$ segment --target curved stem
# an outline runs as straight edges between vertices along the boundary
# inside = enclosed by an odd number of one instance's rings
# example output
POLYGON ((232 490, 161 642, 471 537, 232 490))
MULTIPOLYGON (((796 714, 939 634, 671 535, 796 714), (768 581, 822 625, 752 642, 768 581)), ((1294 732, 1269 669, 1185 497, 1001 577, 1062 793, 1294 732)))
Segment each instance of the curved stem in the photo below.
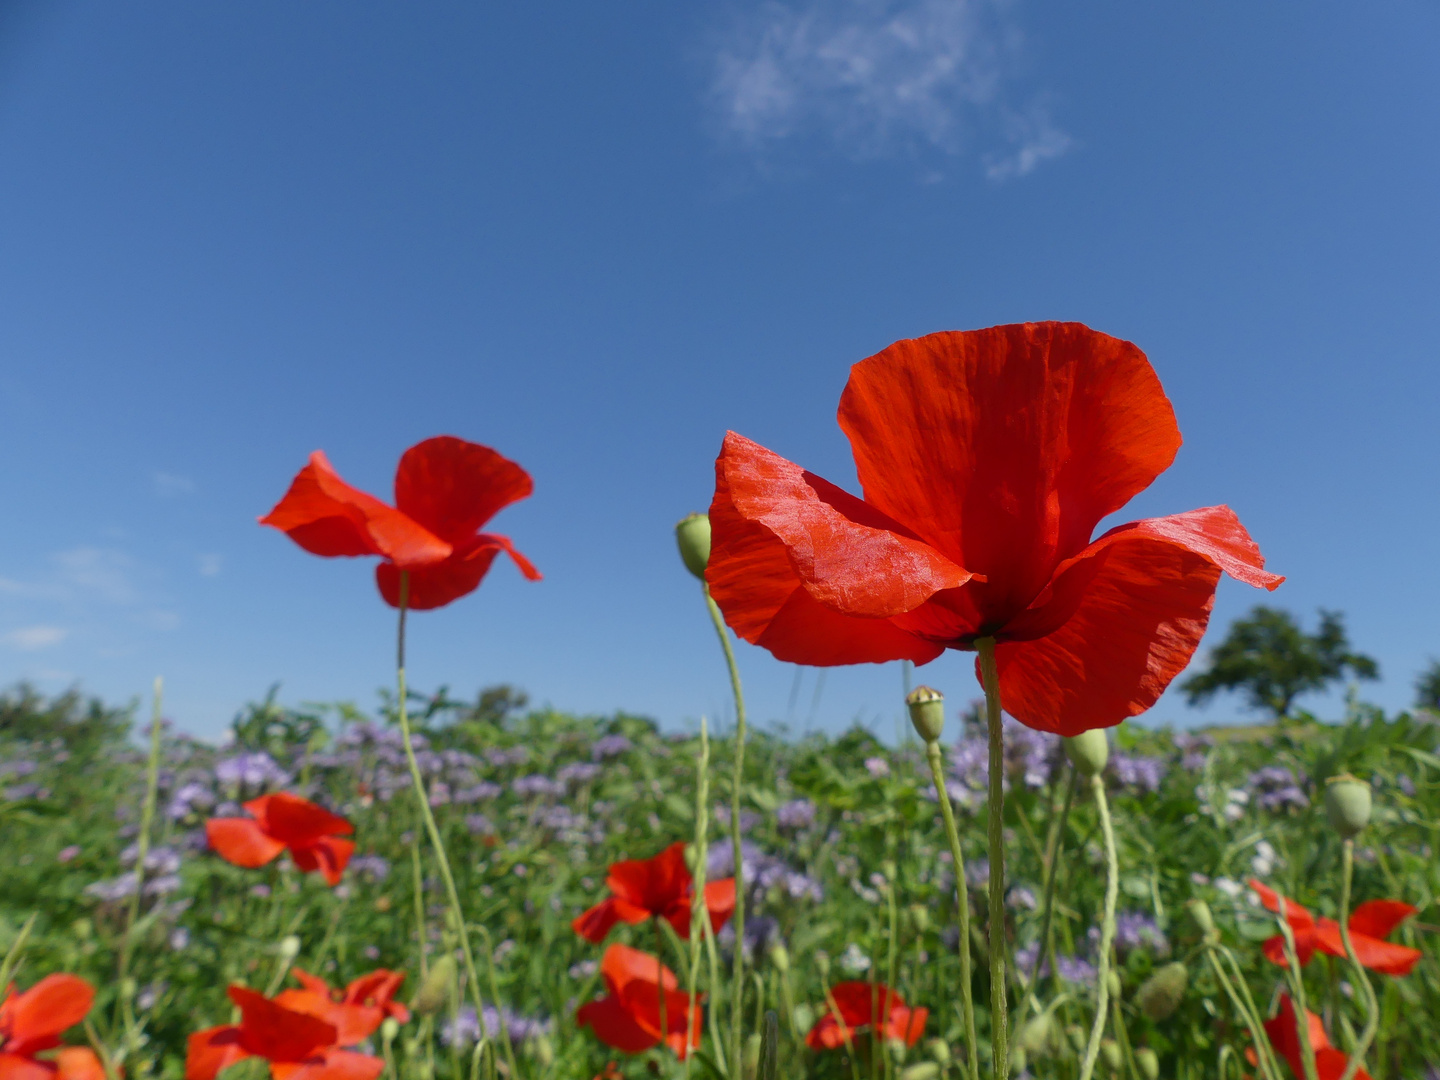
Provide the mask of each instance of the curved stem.
POLYGON ((1111 953, 1116 930, 1115 911, 1118 892, 1118 858, 1103 780, 1098 774, 1089 778, 1104 838, 1106 861, 1106 882, 1103 917, 1097 967, 1096 1010, 1080 1074, 1080 1080, 1090 1080, 1098 1054, 1106 1020, 1111 953))
MULTIPOLYGON (((139 918, 151 830, 157 802, 159 761, 161 754, 163 679, 157 676, 153 685, 153 708, 146 776, 146 788, 137 840, 137 852, 135 889, 130 901, 126 928, 118 961, 118 985, 123 1023, 126 1031, 126 1057, 138 1054, 142 1044, 133 1009, 134 985, 128 974, 133 951, 135 927, 139 918)), ((148 1073, 148 1066, 140 1070, 148 1073)), ((136 1061, 131 1068, 140 1066, 136 1061)))
POLYGON ((1079 773, 1071 765, 1063 805, 1055 831, 1047 838, 1046 863, 1046 877, 1042 913, 1042 923, 1036 955, 1023 988, 1023 996, 1014 1026, 1017 1031, 1024 1025, 1036 990, 1041 966, 1050 951, 1050 936, 1052 924, 1054 891, 1060 852, 1078 784, 1079 773))
POLYGON ((1004 897, 1005 879, 1004 835, 1004 756, 1001 700, 993 637, 976 639, 986 703, 989 744, 988 854, 989 858, 989 959, 990 963, 993 1074, 997 1080, 1007 1080, 1009 1073, 1008 1050, 1004 897))
MULTIPOLYGON (((397 669, 398 715, 404 749, 417 800, 446 890, 447 899, 455 920, 465 963, 467 979, 476 1010, 478 1022, 483 1029, 483 998, 467 925, 447 853, 430 805, 422 773, 414 751, 411 730, 408 718, 405 658, 405 634, 409 592, 409 571, 401 571, 397 641, 397 669)), ((503 1010, 497 1000, 496 1011, 500 1028, 500 1040, 503 1044, 512 1077, 520 1077, 503 1010)))
POLYGON ((1286 898, 1282 894, 1278 898, 1278 912, 1277 919, 1284 944, 1284 951, 1291 990, 1293 1011, 1295 1015, 1297 1031, 1301 1052, 1304 1080, 1318 1080, 1314 1050, 1310 1037, 1307 1005, 1301 969, 1298 958, 1293 931, 1288 921, 1286 898))
POLYGON ((1350 898, 1353 873, 1353 838, 1346 838, 1343 843, 1343 859, 1341 902, 1339 917, 1340 933, 1346 956, 1352 968, 1354 978, 1364 992, 1367 1016, 1365 1025, 1340 1080, 1352 1080, 1363 1065, 1363 1060, 1378 1030, 1380 1015, 1377 999, 1373 987, 1355 953, 1348 924, 1350 916, 1350 898))
POLYGON ((944 781, 942 750, 938 741, 927 742, 926 751, 950 850, 956 883, 960 940, 958 944, 961 972, 962 1012, 970 1080, 979 1080, 979 1068, 973 997, 973 985, 969 902, 964 859, 949 794, 944 781))
MULTIPOLYGON (((689 1009, 686 1022, 686 1038, 688 1042, 698 1003, 697 992, 701 961, 701 945, 708 918, 708 908, 704 901, 707 867, 709 741, 707 719, 702 716, 700 722, 700 749, 697 761, 695 814, 696 824, 694 837, 695 859, 692 881, 691 920, 689 931, 688 983, 689 1009)), ((687 1079, 691 1074, 693 1055, 687 1053, 685 1060, 685 1074, 687 1079)))
POLYGON ((701 583, 707 607, 723 649, 736 706, 736 721, 731 808, 731 820, 736 898, 733 919, 735 938, 732 975, 733 993, 731 1005, 732 1016, 731 1061, 738 1064, 742 1061, 743 1045, 743 1002, 745 906, 741 828, 741 807, 746 727, 746 714, 740 678, 732 646, 720 610, 711 596, 707 584, 701 583))

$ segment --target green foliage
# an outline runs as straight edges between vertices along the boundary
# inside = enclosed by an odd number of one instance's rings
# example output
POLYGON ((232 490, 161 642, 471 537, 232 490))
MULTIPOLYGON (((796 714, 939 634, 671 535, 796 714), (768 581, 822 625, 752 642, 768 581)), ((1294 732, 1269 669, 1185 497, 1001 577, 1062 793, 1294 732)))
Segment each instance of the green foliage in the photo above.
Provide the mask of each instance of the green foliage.
POLYGON ((52 744, 51 752, 62 750, 69 755, 89 758, 122 744, 128 736, 133 720, 134 707, 112 708, 95 698, 85 699, 78 690, 72 689, 47 700, 30 685, 22 683, 0 695, 0 745, 29 742, 52 744))
POLYGON ((1432 660, 1417 678, 1415 704, 1418 708, 1440 713, 1440 660, 1432 660))
POLYGON ((1261 605, 1231 625, 1225 639, 1211 653, 1209 667, 1181 684, 1190 704, 1204 703, 1222 690, 1244 690, 1249 707, 1268 711, 1276 718, 1288 718, 1296 696, 1321 689, 1347 676, 1368 680, 1378 679, 1378 664, 1370 657, 1351 651, 1340 612, 1320 611, 1320 626, 1314 635, 1304 632, 1289 612, 1261 605))

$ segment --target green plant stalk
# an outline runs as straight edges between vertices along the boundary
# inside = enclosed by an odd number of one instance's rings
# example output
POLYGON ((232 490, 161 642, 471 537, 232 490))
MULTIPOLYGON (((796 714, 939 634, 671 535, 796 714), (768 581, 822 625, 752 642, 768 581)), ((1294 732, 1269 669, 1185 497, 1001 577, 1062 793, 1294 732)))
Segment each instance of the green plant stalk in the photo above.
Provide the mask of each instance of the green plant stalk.
POLYGON ((1236 990, 1226 972, 1215 947, 1207 944, 1205 954, 1219 983, 1231 1001, 1232 1005, 1241 1016, 1254 1044, 1259 1066, 1266 1080, 1280 1080, 1267 1035, 1260 1020, 1253 1007, 1253 1001, 1247 1003, 1236 990))
MULTIPOLYGON (((723 1075, 730 1076, 728 1058, 718 1005, 713 1003, 709 1013, 712 1041, 714 1042, 718 1065, 723 1075)), ((703 927, 712 992, 718 995, 720 986, 719 959, 713 928, 708 918, 703 921, 703 927)))
MULTIPOLYGON (((889 915, 888 942, 887 986, 891 996, 896 992, 898 939, 898 912, 896 894, 896 882, 890 879, 887 883, 888 915, 889 915)), ((893 1070, 893 1064, 890 1053, 885 1053, 884 1058, 885 1077, 890 1080, 893 1070)))
POLYGON ((417 945, 419 957, 420 979, 424 980, 428 973, 428 941, 424 892, 424 883, 419 844, 411 844, 412 880, 417 928, 417 945))
POLYGON ((825 998, 840 1032, 850 1064, 852 1080, 860 1080, 857 1058, 849 1029, 840 1011, 831 989, 827 986, 825 990, 825 998))
POLYGON ((702 581, 702 591, 710 616, 723 650, 736 706, 736 721, 731 806, 731 820, 736 898, 733 919, 736 945, 733 957, 731 1011, 732 1015, 731 1058, 738 1068, 743 1059, 744 930, 745 926, 743 864, 741 829, 741 808, 746 730, 746 713, 741 683, 733 649, 719 608, 712 598, 707 583, 702 581))
MULTIPOLYGON (((1045 859, 1046 873, 1042 911, 1042 924, 1036 956, 1022 990, 1023 994, 1014 1026, 1018 1032, 1026 1022, 1032 1001, 1036 1000, 1035 996, 1041 964, 1050 953, 1050 938, 1052 925, 1054 894, 1060 851, 1078 783, 1078 772, 1072 765, 1069 769, 1067 785, 1062 809, 1055 827, 1047 838, 1045 859)), ((1052 962, 1052 979, 1054 976, 1054 966, 1052 962)))
POLYGON ((39 913, 32 913, 21 927, 0 965, 0 994, 4 994, 8 989, 13 975, 17 969, 23 951, 39 913))
POLYGON ((968 891, 963 853, 949 794, 945 785, 942 750, 938 741, 927 742, 926 752, 948 842, 956 881, 959 936, 958 948, 961 972, 960 978, 962 1014, 965 1032, 968 1071, 970 1080, 980 1080, 978 1053, 973 997, 972 949, 968 891))
POLYGON ((1351 965, 1354 979, 1363 990, 1366 1009, 1366 1022, 1340 1080, 1352 1080, 1362 1066, 1364 1058, 1378 1030, 1380 1019, 1379 1005, 1372 985, 1354 950, 1349 927, 1351 890, 1353 874, 1353 838, 1345 838, 1342 849, 1342 882, 1339 921, 1340 933, 1347 959, 1351 965))
POLYGON ((1301 1052, 1305 1080, 1318 1080, 1314 1051, 1310 1038, 1307 1005, 1302 974, 1295 945, 1294 936, 1286 915, 1286 899, 1282 894, 1278 899, 1278 912, 1277 919, 1284 942, 1284 952, 1287 962, 1287 971, 1301 1052))
POLYGON ((137 842, 136 882, 127 913, 127 922, 117 966, 117 978, 122 1020, 126 1034, 126 1057, 137 1055, 141 1047, 140 1034, 134 1015, 132 986, 129 971, 134 945, 134 933, 139 917, 145 874, 145 864, 149 850, 150 833, 157 803, 163 693, 163 679, 157 676, 153 685, 153 707, 146 777, 146 787, 137 842))
POLYGON ((1118 861, 1113 826, 1110 818, 1103 778, 1097 774, 1089 779, 1103 835, 1106 860, 1106 885, 1104 899, 1104 909, 1097 965, 1097 984, 1095 1014, 1080 1074, 1080 1080, 1090 1080, 1098 1054, 1106 1020, 1110 958, 1116 930, 1115 912, 1118 893, 1118 861))
POLYGON ((991 985, 992 1059, 994 1080, 1009 1080, 1004 891, 1005 886, 1004 817, 1004 769, 1002 713, 994 637, 982 637, 974 641, 979 657, 986 704, 989 745, 988 851, 989 859, 989 958, 991 985))
POLYGON ((1125 1025, 1121 1001, 1117 997, 1111 999, 1111 1023, 1121 1050, 1127 1070, 1133 1080, 1140 1080, 1139 1071, 1128 1036, 1128 1032, 1125 1025))
MULTIPOLYGON (((398 712, 403 744, 420 812, 433 848, 447 894, 447 900, 456 920, 467 976, 478 1019, 484 1016, 483 997, 463 909, 443 841, 430 806, 424 780, 413 749, 412 735, 408 719, 405 656, 405 633, 409 591, 409 571, 401 571, 397 641, 397 670, 398 712)), ((516 1064, 504 1014, 497 999, 496 1009, 499 1020, 501 1041, 504 1045, 512 1078, 517 1080, 521 1075, 516 1064)))
MULTIPOLYGON (((689 1015, 693 1017, 698 1006, 697 986, 700 973, 702 941, 708 921, 708 908, 704 902, 708 852, 708 783, 709 749, 707 719, 702 716, 700 722, 700 750, 697 762, 695 816, 693 887, 689 947, 688 981, 689 1015)), ((693 1055, 687 1053, 685 1061, 685 1073, 687 1080, 691 1076, 693 1055)), ((686 1038, 688 1042, 690 1032, 687 1026, 686 1038)))
MULTIPOLYGON (((515 1061, 514 1053, 500 1001, 497 973, 494 960, 494 947, 488 931, 484 926, 477 926, 477 931, 481 936, 486 952, 489 987, 492 999, 495 1003, 498 1021, 501 1032, 501 1038, 504 1042, 508 1066, 512 1077, 520 1077, 515 1061)), ((480 1016, 477 1005, 477 1019, 480 1016)), ((464 931, 462 922, 462 936, 464 931)))
POLYGON ((669 1027, 667 1013, 667 998, 664 982, 664 965, 663 961, 664 941, 659 918, 652 916, 651 922, 654 934, 656 953, 656 983, 660 1033, 662 1047, 668 1045, 669 1027))

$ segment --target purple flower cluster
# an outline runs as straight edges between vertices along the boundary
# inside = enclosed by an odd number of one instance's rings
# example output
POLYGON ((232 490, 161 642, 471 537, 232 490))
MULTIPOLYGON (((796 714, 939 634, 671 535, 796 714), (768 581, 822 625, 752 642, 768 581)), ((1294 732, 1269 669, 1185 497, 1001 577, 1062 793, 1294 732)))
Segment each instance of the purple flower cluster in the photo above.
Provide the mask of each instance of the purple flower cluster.
POLYGON ((1304 809, 1309 807, 1310 801, 1301 787, 1302 781, 1288 767, 1271 765, 1263 767, 1250 774, 1243 786, 1254 804, 1264 811, 1277 812, 1290 809, 1304 809))
POLYGON ((292 779, 291 775, 279 766, 270 755, 262 751, 240 753, 220 760, 215 766, 214 773, 216 781, 229 789, 257 792, 289 785, 292 779))
MULTIPOLYGON (((807 899, 817 902, 823 900, 823 891, 819 882, 792 867, 781 858, 767 853, 751 841, 746 840, 742 842, 742 861, 746 886, 756 903, 774 888, 794 900, 807 899)), ((722 841, 710 847, 707 862, 707 880, 713 881, 734 875, 733 844, 722 841)))
POLYGON ((784 831, 796 831, 812 826, 816 817, 816 805, 808 799, 801 798, 781 804, 776 811, 777 826, 784 831))
POLYGON ((588 762, 574 762, 561 767, 556 774, 557 781, 566 784, 580 784, 589 782, 596 778, 603 770, 599 764, 588 762))
MULTIPOLYGON (((1050 782, 1063 762, 1062 743, 1058 737, 1031 729, 1006 716, 1003 721, 1005 745, 1005 776, 1003 781, 1006 791, 1017 781, 1031 789, 1040 789, 1050 782)), ((961 734, 949 756, 949 776, 946 786, 952 801, 963 809, 972 810, 986 802, 988 783, 988 735, 975 727, 961 734)))
POLYGON ((486 751, 485 756, 487 762, 494 768, 502 768, 521 765, 527 762, 529 758, 529 749, 524 746, 516 746, 508 749, 498 748, 492 748, 486 751))
MULTIPOLYGON (((1097 971, 1092 963, 1080 957, 1057 954, 1056 961, 1059 976, 1063 981, 1082 986, 1093 986, 1097 977, 1097 971)), ((1015 951, 1015 961, 1017 970, 1028 975, 1039 951, 1039 942, 1033 942, 1015 951)), ((1042 960, 1036 977, 1043 977, 1049 974, 1050 968, 1048 960, 1042 960)))
MULTIPOLYGON (((1128 911, 1116 914, 1115 949, 1122 957, 1133 950, 1144 949, 1161 956, 1169 955, 1170 949, 1168 940, 1154 919, 1142 912, 1128 911)), ((1087 935, 1092 942, 1097 943, 1102 935, 1099 927, 1091 927, 1087 935)))
POLYGON ((1214 745, 1213 736, 1182 732, 1173 737, 1174 746, 1181 752, 1180 765, 1182 769, 1192 772, 1198 772, 1203 770, 1209 749, 1214 745))
POLYGON ((565 783, 537 773, 518 778, 512 781, 510 787, 514 794, 523 798, 561 798, 568 792, 565 783))
POLYGON ((629 738, 621 734, 615 734, 602 737, 595 742, 592 748, 592 759, 598 762, 612 758, 629 751, 633 744, 629 738))
MULTIPOLYGON (((466 1005, 460 1008, 457 1015, 445 1023, 441 1030, 441 1041, 448 1047, 468 1047, 474 1045, 481 1037, 498 1038, 501 1030, 501 1012, 492 1005, 486 1005, 479 1019, 473 1006, 466 1005)), ((552 1025, 548 1019, 525 1017, 505 1007, 503 1015, 511 1044, 521 1044, 530 1039, 548 1035, 552 1025)))
POLYGON ((1140 793, 1153 793, 1158 791, 1166 773, 1166 762, 1161 758, 1116 751, 1109 756, 1107 771, 1119 786, 1140 793))

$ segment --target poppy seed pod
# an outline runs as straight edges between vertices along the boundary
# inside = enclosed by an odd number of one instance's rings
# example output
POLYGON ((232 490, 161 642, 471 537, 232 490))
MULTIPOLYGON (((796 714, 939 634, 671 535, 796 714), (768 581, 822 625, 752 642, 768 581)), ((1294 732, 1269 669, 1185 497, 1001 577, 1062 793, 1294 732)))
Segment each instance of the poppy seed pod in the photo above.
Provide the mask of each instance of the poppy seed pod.
POLYGON ((1087 1031, 1078 1025, 1072 1024, 1065 1027, 1065 1034, 1076 1051, 1083 1053, 1086 1048, 1088 1040, 1087 1031))
POLYGON ((1220 939, 1218 930, 1215 925, 1212 912, 1204 900, 1196 898, 1187 902, 1186 906, 1193 920, 1202 933, 1203 938, 1207 944, 1217 943, 1220 939))
POLYGON ((940 692, 927 686, 920 686, 907 695, 906 701, 911 721, 917 733, 927 743, 937 742, 941 736, 944 724, 944 698, 940 692))
POLYGON ((1136 995, 1135 1002, 1144 1016, 1156 1022, 1169 1018, 1179 1006, 1188 986, 1188 970, 1183 962, 1173 962, 1157 969, 1141 986, 1136 995))
POLYGON ((948 1065, 952 1059, 950 1046, 944 1039, 936 1037, 929 1040, 926 1044, 926 1049, 934 1061, 942 1066, 948 1065))
POLYGON ((911 922, 915 931, 920 934, 924 934, 931 927, 931 918, 929 909, 925 906, 920 904, 914 904, 908 909, 911 922))
POLYGON ((400 1030, 400 1025, 398 1020, 392 1016, 388 1016, 381 1022, 380 1031, 383 1043, 387 1046, 391 1045, 398 1034, 400 1030))
POLYGON ((1051 1051, 1057 1034, 1052 1014, 1047 1010, 1028 1020, 1018 1031, 1015 1042, 1018 1047, 1036 1056, 1042 1056, 1051 1051))
POLYGON ((1019 1046, 1013 1046, 1010 1051, 1010 1063, 1013 1070, 1016 1074, 1022 1074, 1025 1072, 1027 1063, 1027 1054, 1024 1048, 1019 1046))
POLYGON ((301 949, 301 942, 298 936, 291 934, 282 938, 278 945, 278 952, 281 957, 287 960, 293 960, 299 953, 301 949))
POLYGON ((1123 1064, 1123 1059, 1119 1045, 1115 1040, 1106 1038, 1101 1041, 1099 1049, 1099 1055, 1106 1068, 1113 1073, 1119 1073, 1123 1064))
POLYGON ((939 1063, 932 1062, 920 1062, 905 1068, 900 1074, 901 1080, 937 1080, 941 1072, 939 1063))
POLYGON ((777 942, 769 949, 769 958, 772 965, 781 973, 788 973, 790 966, 790 960, 788 951, 782 943, 777 942))
POLYGON ((689 571, 696 577, 703 581, 711 550, 711 524, 707 514, 697 512, 686 516, 675 527, 677 543, 682 560, 689 571))
POLYGON ((1104 769, 1108 759, 1108 741, 1104 729, 1091 729, 1076 736, 1063 739, 1065 753, 1078 772, 1087 777, 1092 777, 1098 774, 1104 769))
POLYGON ((795 1006, 793 1017, 794 1026, 797 1033, 803 1034, 808 1033, 815 1023, 815 1011, 809 1003, 802 1003, 795 1006))
POLYGON ((422 1016, 434 1015, 442 1011, 450 1001, 457 975, 457 967, 453 956, 448 953, 439 957, 426 975, 412 1003, 412 1008, 415 1013, 422 1016))
POLYGON ((1122 989, 1120 977, 1116 971, 1112 968, 1107 974, 1107 988, 1109 996, 1113 999, 1119 1000, 1122 995, 1122 989))
POLYGON ((759 1067, 762 1039, 759 1033, 749 1035, 745 1041, 743 1062, 744 1066, 744 1073, 746 1077, 753 1077, 757 1075, 759 1067))
POLYGON ((1148 1047, 1139 1047, 1134 1052, 1135 1061, 1143 1080, 1158 1080, 1159 1074, 1159 1061, 1158 1056, 1154 1050, 1148 1047))
POLYGON ((1371 790, 1368 785, 1348 773, 1329 778, 1326 783, 1325 796, 1326 813, 1332 827, 1346 840, 1351 839, 1365 828, 1370 818, 1372 806, 1371 790))

